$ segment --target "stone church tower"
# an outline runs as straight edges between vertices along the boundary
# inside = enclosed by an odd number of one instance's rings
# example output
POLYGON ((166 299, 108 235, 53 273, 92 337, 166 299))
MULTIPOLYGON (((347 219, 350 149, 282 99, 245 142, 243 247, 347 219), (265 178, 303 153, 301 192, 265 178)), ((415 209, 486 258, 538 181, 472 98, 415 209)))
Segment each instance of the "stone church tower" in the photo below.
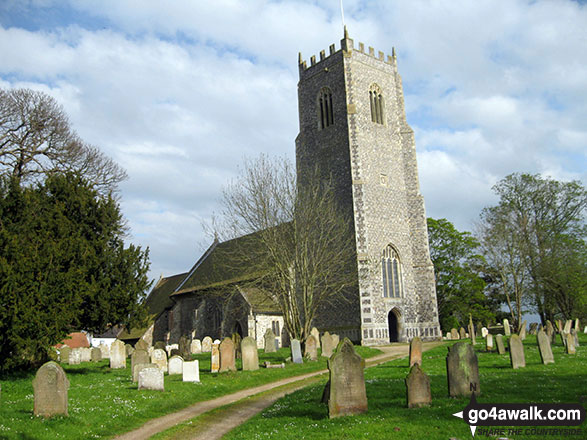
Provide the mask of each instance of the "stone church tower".
POLYGON ((339 51, 331 44, 328 55, 322 51, 318 60, 312 55, 309 67, 300 54, 298 91, 300 132, 296 140, 296 154, 298 174, 316 166, 335 182, 339 204, 353 220, 356 249, 356 264, 358 271, 358 291, 348 292, 346 300, 320 311, 316 324, 321 331, 330 330, 366 345, 375 345, 408 340, 417 335, 428 340, 441 337, 438 317, 433 266, 430 259, 424 201, 419 189, 414 134, 406 120, 402 86, 394 53, 386 58, 381 51, 377 55, 371 47, 366 52, 362 42, 356 49, 346 30, 339 51))

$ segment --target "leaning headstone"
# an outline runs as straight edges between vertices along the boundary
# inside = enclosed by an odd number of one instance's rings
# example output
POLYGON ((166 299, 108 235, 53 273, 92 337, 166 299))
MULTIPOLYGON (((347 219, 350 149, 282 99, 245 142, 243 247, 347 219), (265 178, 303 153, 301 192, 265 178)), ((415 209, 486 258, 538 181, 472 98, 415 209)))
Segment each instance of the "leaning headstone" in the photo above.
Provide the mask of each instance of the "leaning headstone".
POLYGON ((139 349, 148 350, 149 348, 149 344, 142 338, 138 340, 134 347, 135 349, 139 349))
POLYGON ((524 320, 520 328, 519 334, 518 334, 520 338, 522 341, 525 340, 526 336, 527 321, 525 320, 524 320))
POLYGON ((93 347, 91 350, 91 355, 90 357, 92 362, 97 362, 102 360, 102 354, 101 350, 97 347, 93 347))
POLYGON ((469 397, 474 391, 477 396, 480 394, 480 387, 478 367, 478 361, 472 345, 464 342, 460 342, 448 347, 448 354, 446 358, 449 395, 451 397, 469 397))
POLYGON ((512 334, 509 340, 509 349, 510 355, 511 365, 513 369, 521 368, 525 367, 525 359, 523 343, 518 335, 512 334))
POLYGON ((558 319, 555 321, 557 327, 557 331, 558 333, 562 333, 564 329, 564 326, 562 320, 558 319))
POLYGON ((565 333, 570 333, 572 326, 572 320, 567 320, 565 323, 563 331, 565 333))
MULTIPOLYGON (((146 362, 142 363, 135 363, 133 367, 132 368, 132 381, 134 382, 138 382, 139 373, 144 369, 153 367, 157 368, 159 367, 155 364, 151 363, 147 360, 146 362)), ((145 350, 140 350, 143 351, 145 350)))
POLYGON ((551 343, 554 342, 554 338, 555 332, 554 328, 550 320, 547 320, 546 327, 546 333, 549 338, 551 343))
POLYGON ((334 351, 337 348, 340 341, 340 339, 338 335, 333 333, 332 335, 331 333, 332 342, 332 346, 334 351))
POLYGON ((572 334, 568 333, 567 335, 566 333, 566 353, 569 354, 576 354, 575 342, 575 338, 572 334))
POLYGON ((507 318, 503 320, 503 324, 505 335, 506 336, 510 336, 511 332, 509 321, 507 318))
POLYGON ((576 318, 574 322, 574 328, 578 333, 580 330, 580 319, 578 318, 576 318))
POLYGON ((460 336, 458 331, 454 328, 452 328, 451 331, 451 338, 452 340, 456 340, 460 339, 460 336))
POLYGON ((183 367, 184 361, 182 357, 178 356, 174 356, 169 359, 168 366, 168 374, 171 375, 178 375, 183 374, 183 367))
POLYGON ((55 415, 63 415, 68 416, 68 396, 69 382, 63 369, 57 362, 50 361, 41 366, 37 372, 33 380, 34 398, 34 408, 33 412, 35 416, 51 417, 55 415))
POLYGON ((231 338, 225 337, 223 341, 219 344, 220 358, 220 365, 219 372, 232 371, 236 371, 235 356, 236 353, 234 343, 231 338))
POLYGON ((290 346, 292 357, 292 362, 298 364, 304 363, 303 362, 300 343, 301 342, 297 339, 292 339, 290 342, 290 346))
POLYGON ((365 362, 355 351, 352 343, 348 338, 344 338, 340 344, 336 352, 328 361, 330 377, 329 381, 330 385, 328 399, 329 417, 332 418, 342 416, 359 414, 367 411, 367 400, 364 375, 365 362))
POLYGON ((211 352, 212 348, 212 338, 208 336, 206 336, 202 341, 202 352, 211 352))
POLYGON ((487 352, 493 351, 493 335, 488 333, 486 336, 486 351, 489 351, 487 352))
POLYGON ((535 322, 530 324, 528 332, 531 335, 536 335, 538 330, 538 323, 535 322))
POLYGON ((160 368, 162 372, 167 372, 168 370, 168 366, 167 355, 165 351, 161 349, 154 349, 151 355, 151 362, 156 365, 160 368))
POLYGON ((257 344, 255 339, 249 336, 243 338, 241 343, 242 363, 242 367, 243 371, 253 371, 259 369, 259 364, 257 344))
POLYGON ((213 373, 217 373, 219 372, 220 364, 220 359, 219 344, 212 344, 211 347, 211 372, 213 373))
POLYGON ((183 369, 182 382, 200 382, 199 371, 199 363, 198 359, 193 361, 187 361, 183 363, 183 369))
POLYGON ((567 334, 563 332, 562 332, 560 333, 559 333, 562 345, 566 347, 567 345, 567 334))
POLYGON ((133 346, 129 344, 125 344, 125 349, 127 357, 131 356, 134 351, 135 350, 133 346))
POLYGON ((542 360, 543 364, 554 363, 554 359, 549 338, 543 330, 540 330, 537 335, 537 342, 539 349, 540 356, 542 360))
POLYGON ((311 361, 314 361, 318 359, 317 344, 316 340, 313 335, 311 335, 306 339, 305 346, 305 354, 304 354, 307 359, 311 361))
POLYGON ((198 339, 193 339, 191 345, 190 350, 192 354, 198 354, 202 352, 202 348, 201 341, 198 339))
POLYGON ((466 330, 462 327, 459 330, 459 339, 465 339, 467 336, 466 330))
POLYGON ((405 380, 407 392, 407 404, 409 408, 429 406, 431 402, 430 378, 421 370, 420 365, 416 363, 412 366, 408 375, 405 380))
POLYGON ((126 353, 124 344, 121 340, 117 340, 112 343, 110 350, 110 369, 121 369, 126 368, 126 353))
POLYGON ((571 328, 571 335, 572 335, 574 339, 575 347, 579 347, 579 345, 580 345, 577 331, 573 328, 572 330, 571 328))
POLYGON ((422 365, 422 342, 419 337, 415 337, 410 341, 409 350, 409 366, 411 367, 416 364, 422 365))
POLYGON ((481 334, 484 339, 489 333, 489 332, 487 328, 486 327, 482 327, 481 330, 481 334))
POLYGON ((69 357, 71 352, 71 348, 69 346, 65 345, 60 348, 60 358, 61 362, 69 364, 69 357))
POLYGON ((504 335, 498 334, 495 339, 496 339, 496 343, 498 351, 498 355, 499 353, 501 355, 506 353, 505 346, 503 340, 503 336, 504 335))
POLYGON ((264 336, 264 349, 265 353, 271 353, 276 352, 275 339, 276 338, 274 333, 273 330, 268 328, 265 333, 264 336))
POLYGON ((138 390, 153 390, 164 391, 164 374, 162 370, 157 366, 150 367, 144 368, 138 373, 138 390))
POLYGON ((322 349, 322 351, 321 355, 327 357, 331 357, 333 352, 334 347, 333 346, 333 341, 331 336, 329 332, 325 332, 323 336, 322 337, 321 345, 322 349))
POLYGON ((138 373, 135 373, 135 366, 139 364, 150 364, 150 357, 147 350, 141 349, 136 349, 131 356, 131 370, 133 377, 133 382, 136 382, 138 379, 138 373))
POLYGON ((320 337, 318 329, 315 327, 313 327, 310 332, 310 334, 314 337, 318 349, 321 348, 320 341, 320 337))

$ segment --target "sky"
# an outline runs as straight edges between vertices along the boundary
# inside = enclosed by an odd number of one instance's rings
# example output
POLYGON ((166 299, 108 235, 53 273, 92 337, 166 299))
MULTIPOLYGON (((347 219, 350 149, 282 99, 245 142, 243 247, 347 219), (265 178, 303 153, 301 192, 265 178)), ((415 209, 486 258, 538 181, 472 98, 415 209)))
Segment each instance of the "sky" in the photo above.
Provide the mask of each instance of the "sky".
MULTIPOLYGON (((202 228, 219 208, 222 187, 236 176, 244 158, 255 158, 261 153, 295 159, 294 141, 299 129, 297 111, 298 51, 306 61, 334 42, 338 51, 343 30, 340 0, 218 0, 212 1, 98 0, 0 0, 0 88, 29 88, 50 94, 63 106, 75 131, 86 141, 97 146, 126 169, 129 177, 121 186, 121 207, 130 227, 129 241, 150 249, 151 279, 187 271, 213 240, 202 228)), ((420 183, 428 217, 449 219, 460 230, 473 230, 482 208, 498 203, 491 186, 513 172, 539 173, 559 180, 587 180, 587 6, 584 1, 464 0, 344 0, 344 18, 350 37, 389 55, 394 47, 404 87, 407 120, 415 131, 420 183)))

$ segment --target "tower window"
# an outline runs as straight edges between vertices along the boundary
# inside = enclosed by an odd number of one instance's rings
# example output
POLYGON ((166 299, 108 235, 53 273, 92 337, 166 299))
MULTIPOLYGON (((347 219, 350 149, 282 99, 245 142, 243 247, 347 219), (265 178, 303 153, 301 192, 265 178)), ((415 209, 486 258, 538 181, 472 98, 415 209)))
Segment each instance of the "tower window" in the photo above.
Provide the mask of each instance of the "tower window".
POLYGON ((389 244, 384 251, 382 257, 382 270, 383 292, 383 297, 394 297, 399 298, 403 296, 403 287, 401 277, 401 265, 397 251, 389 244))
POLYGON ((384 124, 384 103, 382 94, 380 88, 376 85, 372 85, 369 92, 371 114, 372 122, 380 124, 384 124))
POLYGON ((319 128, 323 129, 334 124, 333 110, 332 93, 330 89, 325 87, 321 89, 320 94, 318 100, 318 106, 319 128))

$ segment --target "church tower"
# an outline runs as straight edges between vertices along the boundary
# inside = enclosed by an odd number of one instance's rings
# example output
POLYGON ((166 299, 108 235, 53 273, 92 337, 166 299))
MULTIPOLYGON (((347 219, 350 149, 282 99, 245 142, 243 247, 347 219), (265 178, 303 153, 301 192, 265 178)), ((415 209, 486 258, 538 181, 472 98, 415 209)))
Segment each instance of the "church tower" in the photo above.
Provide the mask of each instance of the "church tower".
POLYGON ((320 311, 316 325, 322 331, 329 330, 368 346, 398 341, 407 341, 416 335, 428 340, 441 337, 438 316, 433 265, 430 258, 424 201, 419 188, 414 135, 406 120, 402 86, 394 52, 386 58, 382 52, 375 53, 371 47, 366 51, 362 42, 356 49, 345 28, 340 50, 331 44, 328 55, 322 50, 318 60, 313 55, 308 66, 300 54, 298 89, 300 132, 296 140, 296 160, 299 174, 316 166, 334 181, 339 204, 353 220, 357 260, 348 263, 356 265, 358 274, 358 291, 348 292, 346 300, 320 311))

